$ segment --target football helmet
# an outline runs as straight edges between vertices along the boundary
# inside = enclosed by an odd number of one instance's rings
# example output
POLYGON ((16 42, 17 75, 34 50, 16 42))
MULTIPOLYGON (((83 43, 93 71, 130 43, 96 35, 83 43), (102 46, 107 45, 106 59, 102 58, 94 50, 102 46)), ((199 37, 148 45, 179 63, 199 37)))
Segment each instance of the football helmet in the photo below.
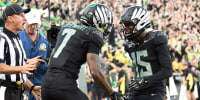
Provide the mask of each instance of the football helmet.
POLYGON ((150 27, 151 26, 150 21, 150 17, 149 13, 145 8, 138 6, 133 6, 135 7, 130 7, 125 9, 121 16, 120 23, 122 25, 123 29, 122 31, 126 39, 127 38, 128 40, 132 40, 139 36, 142 32, 144 32, 145 29, 150 27), (124 28, 131 25, 133 25, 132 29, 126 28, 124 28))
POLYGON ((93 4, 88 6, 84 9, 84 10, 80 19, 80 22, 84 25, 88 26, 95 27, 103 33, 104 38, 110 34, 112 29, 113 23, 113 18, 112 13, 106 6, 99 4, 93 4))

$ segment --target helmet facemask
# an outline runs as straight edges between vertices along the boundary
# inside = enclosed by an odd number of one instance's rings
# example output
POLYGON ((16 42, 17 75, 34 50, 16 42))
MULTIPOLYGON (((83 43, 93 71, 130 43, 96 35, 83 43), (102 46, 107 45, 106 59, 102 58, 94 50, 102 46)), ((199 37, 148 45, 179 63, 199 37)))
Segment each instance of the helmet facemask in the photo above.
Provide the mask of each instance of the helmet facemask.
POLYGON ((120 24, 122 24, 123 28, 123 32, 125 37, 129 40, 134 40, 141 34, 145 31, 145 29, 150 27, 150 18, 149 14, 147 10, 141 7, 137 6, 133 7, 130 7, 126 9, 123 13, 121 17, 120 24), (133 26, 131 30, 130 27, 127 26, 131 26, 131 25, 133 26), (126 25, 126 29, 125 27, 126 25))
POLYGON ((137 30, 137 25, 140 20, 137 18, 133 20, 131 21, 133 22, 127 22, 121 23, 121 24, 123 28, 123 33, 125 37, 129 40, 131 40, 137 38, 144 30, 145 29, 139 30, 137 30), (129 27, 130 28, 125 28, 125 27, 129 27))
POLYGON ((112 30, 113 26, 113 24, 107 24, 109 23, 105 24, 96 25, 96 28, 102 32, 105 39, 107 39, 112 30))
POLYGON ((113 24, 113 18, 112 13, 106 6, 99 4, 94 4, 92 5, 91 5, 85 8, 85 9, 82 16, 81 15, 81 19, 80 19, 82 23, 83 24, 87 26, 95 27, 100 31, 103 33, 104 38, 109 37, 107 36, 111 33, 113 24))

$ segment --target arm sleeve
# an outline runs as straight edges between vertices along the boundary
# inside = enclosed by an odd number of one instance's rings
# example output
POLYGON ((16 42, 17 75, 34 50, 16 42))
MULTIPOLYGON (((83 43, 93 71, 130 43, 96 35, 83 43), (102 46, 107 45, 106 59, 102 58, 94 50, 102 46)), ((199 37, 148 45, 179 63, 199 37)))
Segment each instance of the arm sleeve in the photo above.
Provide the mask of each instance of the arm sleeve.
POLYGON ((97 46, 95 43, 91 42, 90 41, 88 48, 88 52, 86 53, 92 53, 99 54, 99 53, 101 49, 101 47, 97 46))
POLYGON ((102 46, 103 46, 103 38, 98 35, 99 34, 103 34, 99 32, 101 31, 91 31, 91 32, 88 36, 89 40, 88 51, 88 53, 92 53, 99 54, 100 51, 102 46))
POLYGON ((156 37, 154 41, 155 49, 155 50, 157 53, 158 59, 160 66, 161 67, 159 71, 152 76, 148 77, 146 77, 146 80, 151 83, 152 82, 158 82, 170 77, 171 76, 172 76, 173 69, 172 68, 172 62, 171 58, 167 44, 167 40, 168 41, 166 36, 165 35, 161 35, 161 36, 156 37))

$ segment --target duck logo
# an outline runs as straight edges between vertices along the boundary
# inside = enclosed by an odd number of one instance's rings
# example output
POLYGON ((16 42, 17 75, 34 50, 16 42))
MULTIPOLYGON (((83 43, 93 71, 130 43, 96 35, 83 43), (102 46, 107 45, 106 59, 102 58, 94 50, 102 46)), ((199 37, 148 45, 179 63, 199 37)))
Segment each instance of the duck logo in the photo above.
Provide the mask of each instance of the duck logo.
POLYGON ((46 44, 45 43, 41 43, 40 46, 39 51, 46 51, 46 44))

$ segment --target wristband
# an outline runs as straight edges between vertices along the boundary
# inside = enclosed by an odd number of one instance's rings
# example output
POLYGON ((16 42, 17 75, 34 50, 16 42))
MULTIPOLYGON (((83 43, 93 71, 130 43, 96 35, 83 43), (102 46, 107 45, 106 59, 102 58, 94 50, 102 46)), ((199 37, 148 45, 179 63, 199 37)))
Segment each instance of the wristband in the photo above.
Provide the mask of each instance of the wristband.
POLYGON ((30 91, 30 94, 35 86, 34 84, 30 89, 29 93, 30 91))

